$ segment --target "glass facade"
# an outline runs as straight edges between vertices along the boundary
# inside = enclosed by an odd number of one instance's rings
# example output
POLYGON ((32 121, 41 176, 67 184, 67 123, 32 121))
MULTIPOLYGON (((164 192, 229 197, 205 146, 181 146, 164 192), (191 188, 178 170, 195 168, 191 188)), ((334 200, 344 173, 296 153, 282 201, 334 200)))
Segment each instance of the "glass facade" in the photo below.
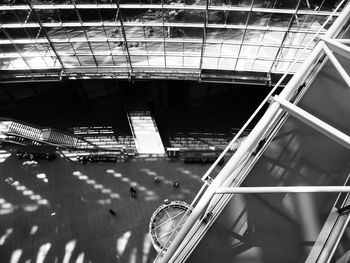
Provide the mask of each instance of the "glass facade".
POLYGON ((152 0, 83 0, 61 0, 57 1, 47 0, 0 0, 0 70, 9 71, 13 74, 30 74, 27 72, 59 72, 61 76, 94 76, 137 77, 147 73, 147 77, 172 74, 175 78, 182 75, 191 74, 200 78, 203 71, 226 71, 241 72, 284 73, 293 61, 310 42, 305 54, 296 61, 297 65, 302 62, 314 45, 313 37, 318 31, 322 35, 339 13, 339 9, 324 28, 321 27, 334 10, 338 2, 322 0, 297 1, 293 0, 152 0))

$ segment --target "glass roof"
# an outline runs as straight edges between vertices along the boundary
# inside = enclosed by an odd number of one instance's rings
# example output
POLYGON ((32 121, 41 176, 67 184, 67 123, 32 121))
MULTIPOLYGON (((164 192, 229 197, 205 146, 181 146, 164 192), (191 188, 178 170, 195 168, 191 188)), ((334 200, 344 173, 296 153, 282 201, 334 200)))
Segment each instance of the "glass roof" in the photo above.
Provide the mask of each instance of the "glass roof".
POLYGON ((14 76, 26 74, 32 76, 55 74, 71 77, 143 77, 148 78, 160 76, 178 78, 186 75, 201 79, 203 72, 215 71, 215 75, 226 71, 235 72, 276 74, 285 72, 294 60, 304 48, 305 53, 299 58, 291 69, 292 74, 317 42, 312 39, 317 32, 323 34, 338 15, 340 10, 334 11, 338 1, 330 0, 167 0, 57 0, 0 0, 0 72, 11 72, 14 76), (320 27, 328 18, 330 22, 324 28, 320 27), (335 17, 329 19, 332 11, 335 17))

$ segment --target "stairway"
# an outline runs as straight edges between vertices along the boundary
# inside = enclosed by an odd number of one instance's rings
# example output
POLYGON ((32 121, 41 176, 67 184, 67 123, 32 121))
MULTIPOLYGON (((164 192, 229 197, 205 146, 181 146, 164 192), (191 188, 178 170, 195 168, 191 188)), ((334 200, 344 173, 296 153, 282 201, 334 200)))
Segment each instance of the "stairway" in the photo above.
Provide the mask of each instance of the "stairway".
POLYGON ((139 154, 156 154, 161 155, 165 154, 164 147, 159 133, 154 119, 153 118, 150 111, 128 111, 128 118, 129 122, 134 138, 137 150, 139 154))

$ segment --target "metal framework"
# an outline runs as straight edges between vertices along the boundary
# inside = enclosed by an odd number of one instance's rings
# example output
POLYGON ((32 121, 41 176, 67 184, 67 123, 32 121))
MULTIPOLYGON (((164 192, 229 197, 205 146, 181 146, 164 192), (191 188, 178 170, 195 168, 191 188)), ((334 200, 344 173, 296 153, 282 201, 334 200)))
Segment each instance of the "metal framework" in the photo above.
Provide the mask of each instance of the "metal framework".
MULTIPOLYGON (((203 186, 191 205, 192 210, 183 227, 172 241, 168 249, 159 253, 155 263, 183 262, 211 225, 200 221, 210 215, 210 219, 214 219, 219 215, 212 211, 219 211, 228 202, 229 197, 222 199, 215 198, 218 194, 251 193, 330 192, 348 192, 349 186, 303 187, 238 187, 245 177, 250 168, 254 164, 264 148, 268 143, 267 136, 281 125, 283 119, 289 114, 325 135, 346 148, 350 150, 350 137, 344 133, 304 110, 294 104, 300 99, 301 90, 306 87, 306 83, 311 81, 328 57, 348 86, 349 76, 332 53, 332 50, 346 58, 350 58, 350 48, 343 43, 349 43, 348 38, 338 41, 336 38, 348 24, 350 15, 350 4, 348 4, 335 22, 314 48, 311 53, 280 94, 273 97, 270 106, 252 131, 242 143, 233 156, 215 178, 203 186)), ((338 216, 334 211, 330 211, 330 216, 325 223, 330 226, 322 230, 318 238, 320 242, 326 243, 326 237, 331 234, 331 229, 344 229, 344 224, 350 220, 337 220, 338 216)), ((307 262, 315 262, 319 255, 323 258, 329 257, 331 250, 339 239, 335 238, 331 242, 327 240, 327 247, 316 246, 311 250, 307 262)), ((223 155, 221 156, 203 177, 203 181, 209 178, 210 173, 223 155)), ((228 146, 231 146, 241 133, 239 133, 228 146)), ((252 121, 251 117, 241 131, 252 121)), ((349 201, 348 196, 343 203, 347 205, 349 201)), ((267 98, 262 104, 266 102, 267 98)))
POLYGON ((220 76, 237 72, 237 75, 250 77, 262 73, 267 75, 284 73, 291 65, 294 58, 304 50, 304 54, 289 72, 294 73, 296 67, 301 64, 311 51, 316 42, 311 39, 316 33, 323 35, 334 17, 339 16, 339 10, 334 11, 335 6, 323 2, 318 6, 310 6, 304 1, 291 1, 273 0, 269 1, 255 0, 227 4, 223 0, 193 1, 171 1, 165 0, 153 2, 111 1, 88 1, 84 4, 80 1, 55 1, 55 5, 45 0, 29 1, 3 1, 0 5, 0 48, 0 80, 22 79, 55 76, 75 78, 106 77, 157 77, 174 78, 185 77, 201 79, 204 72, 220 76), (325 21, 329 23, 322 27, 325 21))

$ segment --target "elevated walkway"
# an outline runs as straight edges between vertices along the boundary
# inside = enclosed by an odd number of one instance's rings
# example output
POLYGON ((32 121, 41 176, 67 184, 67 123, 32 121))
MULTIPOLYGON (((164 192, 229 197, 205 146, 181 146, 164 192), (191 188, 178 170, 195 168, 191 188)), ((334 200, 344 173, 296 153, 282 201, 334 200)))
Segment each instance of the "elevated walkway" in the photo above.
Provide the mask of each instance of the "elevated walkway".
POLYGON ((150 111, 129 111, 128 114, 129 123, 133 134, 137 150, 139 154, 150 154, 165 155, 165 150, 161 138, 154 119, 152 116, 150 111))

